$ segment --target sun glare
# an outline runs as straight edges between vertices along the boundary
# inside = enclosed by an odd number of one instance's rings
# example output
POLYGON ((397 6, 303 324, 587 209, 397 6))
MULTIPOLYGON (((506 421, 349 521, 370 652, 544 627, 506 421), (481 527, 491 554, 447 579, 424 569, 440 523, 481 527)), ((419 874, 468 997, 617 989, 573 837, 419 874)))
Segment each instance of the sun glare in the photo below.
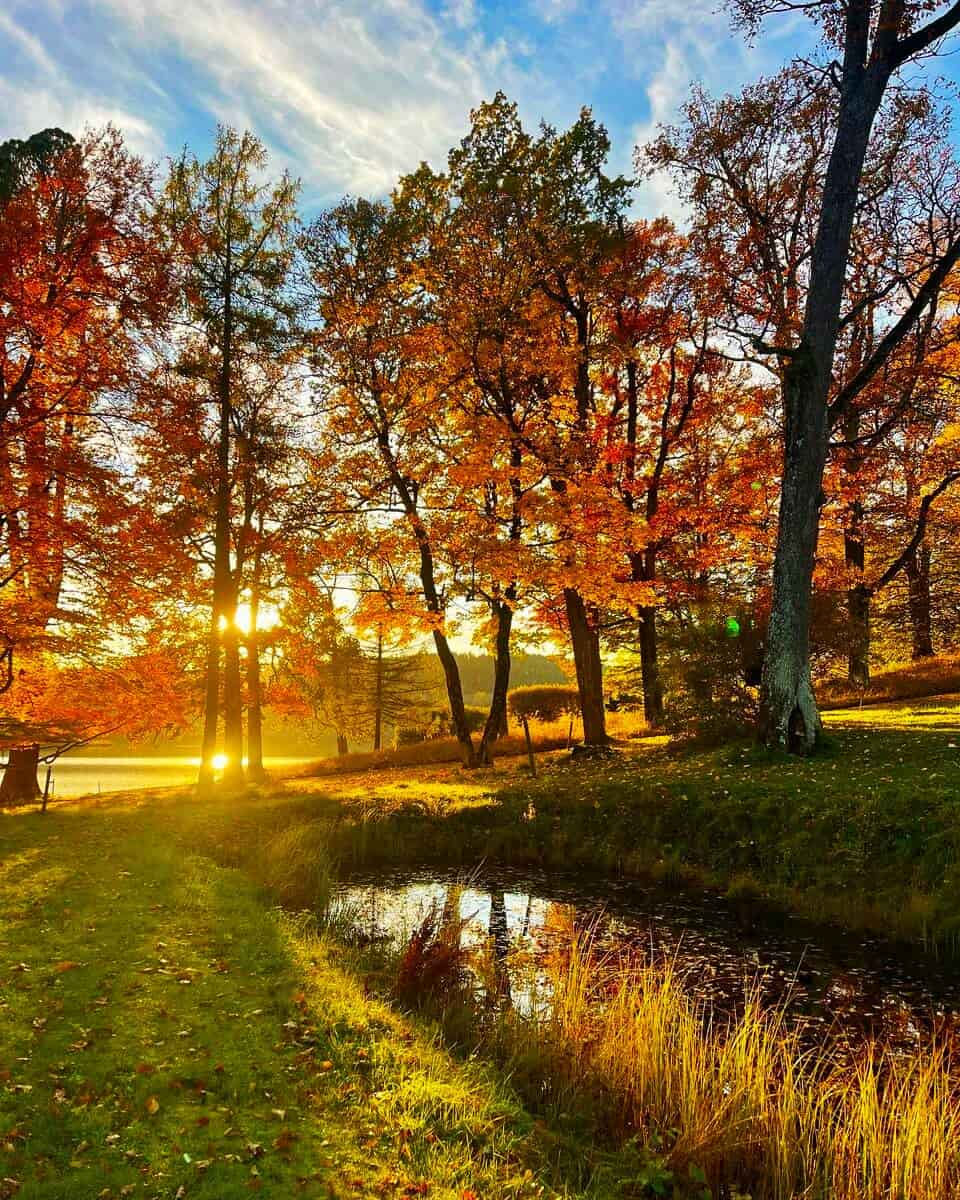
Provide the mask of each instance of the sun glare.
POLYGON ((223 753, 219 753, 214 755, 211 761, 213 769, 218 772, 224 771, 229 761, 227 755, 223 753))

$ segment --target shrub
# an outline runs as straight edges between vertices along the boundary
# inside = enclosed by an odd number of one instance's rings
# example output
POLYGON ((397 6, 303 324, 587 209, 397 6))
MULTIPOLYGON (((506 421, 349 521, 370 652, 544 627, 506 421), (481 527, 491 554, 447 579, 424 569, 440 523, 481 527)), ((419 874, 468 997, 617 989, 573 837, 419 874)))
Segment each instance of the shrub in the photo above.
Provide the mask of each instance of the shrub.
POLYGON ((562 715, 579 713, 579 694, 577 689, 568 685, 536 685, 512 689, 508 695, 508 708, 511 714, 520 721, 524 718, 550 722, 558 720, 562 715))
POLYGON ((422 727, 406 726, 401 726, 396 729, 394 745, 395 749, 424 742, 428 736, 422 727))
POLYGON ((393 988, 394 995, 404 1003, 416 1006, 444 1004, 465 988, 469 952, 463 942, 463 932, 466 922, 459 914, 460 888, 454 888, 448 893, 445 904, 434 902, 413 931, 400 953, 393 988))
POLYGON ((670 632, 667 678, 670 695, 666 721, 667 729, 674 734, 706 742, 717 742, 740 736, 755 727, 758 715, 759 651, 760 639, 755 625, 749 615, 731 616, 709 609, 681 626, 675 626, 670 632))
MULTIPOLYGON (((426 716, 423 732, 425 738, 439 738, 456 735, 451 715, 447 708, 429 710, 426 716)), ((486 707, 466 705, 465 710, 468 731, 474 734, 483 730, 489 712, 486 707)))

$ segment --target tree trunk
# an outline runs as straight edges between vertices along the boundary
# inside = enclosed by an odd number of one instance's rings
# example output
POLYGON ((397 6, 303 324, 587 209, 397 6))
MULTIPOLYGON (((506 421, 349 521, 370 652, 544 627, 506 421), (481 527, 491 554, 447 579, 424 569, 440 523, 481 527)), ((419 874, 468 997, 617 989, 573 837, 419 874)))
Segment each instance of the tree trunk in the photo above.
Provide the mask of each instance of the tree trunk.
POLYGON ((400 470, 390 444, 389 427, 381 397, 377 395, 378 411, 382 424, 378 432, 378 444, 381 456, 411 524, 417 543, 420 562, 419 574, 427 610, 437 623, 433 630, 433 640, 443 670, 453 729, 461 748, 464 765, 470 768, 477 766, 476 752, 468 726, 458 665, 441 626, 444 616, 444 609, 436 584, 433 553, 429 535, 418 512, 416 493, 409 481, 400 470))
POLYGON ((205 674, 204 721, 201 748, 201 758, 198 779, 198 790, 206 791, 212 787, 214 780, 213 760, 216 752, 217 727, 220 703, 220 658, 221 646, 219 624, 219 608, 215 600, 212 608, 211 629, 208 640, 205 674))
POLYGON ((641 670, 644 713, 647 724, 655 728, 662 724, 664 712, 663 689, 659 671, 658 654, 658 639, 656 623, 656 607, 644 606, 639 611, 639 637, 641 660, 641 670))
POLYGON ((465 766, 472 768, 478 765, 476 752, 468 726, 459 671, 455 657, 443 632, 435 628, 433 632, 434 644, 443 669, 451 717, 451 723, 460 746, 465 766))
POLYGON ((42 797, 37 777, 39 764, 39 745, 26 746, 8 750, 8 760, 0 787, 0 806, 13 806, 32 803, 42 797))
MULTIPOLYGON (((828 405, 851 238, 865 156, 874 120, 886 81, 880 68, 864 68, 854 47, 846 45, 837 125, 821 198, 819 222, 810 261, 810 277, 800 338, 781 370, 784 420, 784 464, 773 576, 772 602, 761 690, 761 734, 767 744, 806 753, 815 746, 822 728, 812 686, 809 656, 810 599, 822 501, 822 481, 828 453, 830 416, 828 405)), ((858 28, 855 36, 866 39, 866 30, 858 28)))
POLYGON ((382 742, 383 704, 383 647, 382 628, 378 627, 375 679, 374 726, 373 747, 374 751, 380 750, 382 742))
POLYGON ((573 588, 564 588, 564 595, 567 618, 576 669, 585 744, 589 746, 605 746, 610 743, 605 727, 605 712, 603 698, 603 680, 599 630, 596 620, 591 620, 580 592, 573 588))
POLYGON ((497 625, 495 647, 494 679, 489 712, 485 724, 477 754, 479 763, 487 765, 492 763, 492 747, 506 725, 507 711, 507 697, 509 686, 511 666, 510 643, 513 615, 511 604, 506 601, 498 601, 496 607, 497 625))
POLYGON ((247 653, 246 676, 248 700, 247 719, 247 755, 248 771, 251 778, 260 781, 266 777, 263 761, 262 713, 262 695, 259 654, 259 641, 255 623, 255 601, 251 598, 251 629, 246 644, 247 653))
POLYGON ((905 567, 908 583, 908 602, 912 635, 912 656, 914 660, 931 657, 935 654, 932 639, 931 595, 930 588, 930 569, 931 555, 929 546, 925 539, 906 560, 905 567))
POLYGON ((345 734, 338 730, 336 734, 337 750, 337 756, 340 757, 347 755, 349 751, 347 738, 345 734))
POLYGON ((774 569, 772 601, 761 687, 761 733, 768 744, 791 750, 809 752, 820 737, 821 724, 813 692, 809 656, 809 626, 811 590, 822 497, 821 488, 827 452, 827 407, 806 363, 791 364, 785 373, 784 393, 786 417, 784 465, 774 569))
POLYGON ((862 581, 847 590, 847 604, 849 640, 848 649, 848 684, 858 690, 864 690, 869 686, 870 678, 869 658, 870 642, 870 615, 871 595, 868 587, 862 581))
POLYGON ((227 759, 222 781, 228 786, 240 786, 244 781, 243 752, 243 703, 240 662, 240 635, 236 623, 236 596, 234 591, 231 599, 230 614, 224 633, 223 645, 224 653, 224 750, 227 759))
POLYGON ((230 415, 231 408, 232 294, 229 267, 224 286, 224 321, 221 350, 222 359, 216 382, 219 421, 217 451, 217 483, 214 519, 214 559, 211 640, 207 658, 204 723, 198 788, 210 787, 214 776, 213 760, 220 703, 220 670, 221 646, 226 628, 234 621, 230 603, 232 586, 230 566, 230 415))

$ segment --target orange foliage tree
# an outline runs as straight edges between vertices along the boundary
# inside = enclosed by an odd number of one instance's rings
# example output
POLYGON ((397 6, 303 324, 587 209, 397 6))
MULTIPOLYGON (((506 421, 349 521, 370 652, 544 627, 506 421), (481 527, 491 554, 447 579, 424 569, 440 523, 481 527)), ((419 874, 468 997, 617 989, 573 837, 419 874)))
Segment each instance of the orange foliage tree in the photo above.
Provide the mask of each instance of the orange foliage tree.
MULTIPOLYGON (((168 262, 153 233, 151 171, 123 148, 119 133, 109 127, 75 142, 56 130, 5 151, 7 188, 0 198, 0 612, 7 710, 12 720, 30 708, 37 691, 34 670, 46 678, 50 656, 88 650, 105 636, 105 623, 138 603, 130 556, 135 554, 134 515, 110 438, 121 397, 138 385, 143 337, 165 317, 169 277, 168 262)), ((35 777, 38 749, 33 742, 15 745, 10 740, 6 798, 14 798, 20 781, 35 777)))

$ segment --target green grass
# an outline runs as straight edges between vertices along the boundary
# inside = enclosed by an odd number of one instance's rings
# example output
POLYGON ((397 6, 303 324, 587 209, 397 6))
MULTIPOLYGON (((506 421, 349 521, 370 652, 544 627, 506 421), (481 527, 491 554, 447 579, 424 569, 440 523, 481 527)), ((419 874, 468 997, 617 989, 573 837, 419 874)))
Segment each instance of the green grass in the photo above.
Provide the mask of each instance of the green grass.
MULTIPOLYGON (((640 1141, 597 1148, 588 1122, 571 1129, 560 1107, 537 1104, 516 1060, 517 1091, 491 1063, 451 1056, 426 1018, 402 1015, 371 993, 364 960, 327 929, 323 916, 335 867, 422 862, 473 865, 481 858, 700 881, 750 901, 767 896, 808 913, 952 946, 960 929, 960 723, 954 702, 871 708, 871 729, 857 712, 831 714, 832 743, 809 761, 772 756, 750 745, 691 753, 649 743, 617 761, 569 766, 562 755, 545 756, 543 777, 531 781, 515 761, 476 773, 445 765, 284 782, 247 796, 195 802, 182 793, 129 795, 0 816, 0 1197, 113 1200, 120 1197, 377 1196, 500 1197, 646 1195, 675 1186, 640 1141), (277 901, 317 912, 309 921, 280 913, 277 901)), ((697 1194, 692 1173, 675 1194, 697 1194)))
MULTIPOLYGON (((701 752, 648 744, 617 761, 567 766, 562 755, 553 756, 536 782, 510 765, 479 774, 446 768, 290 784, 291 793, 255 815, 256 822, 309 822, 315 840, 343 868, 421 864, 471 867, 484 858, 518 865, 608 871, 704 884, 744 897, 765 898, 810 916, 952 948, 960 932, 960 712, 955 701, 936 700, 828 714, 829 743, 817 757, 806 759, 774 755, 747 743, 701 752)), ((237 828, 237 849, 263 833, 237 828)))
POLYGON ((196 804, 177 795, 56 807, 47 814, 0 815, 0 1196, 62 1200, 131 1197, 232 1198, 260 1191, 266 1196, 491 1197, 604 1194, 610 1159, 584 1145, 564 1149, 557 1137, 543 1138, 505 1083, 481 1064, 455 1061, 439 1047, 432 1030, 369 996, 344 947, 317 934, 313 923, 282 916, 257 878, 214 862, 202 848, 260 800, 196 804))

